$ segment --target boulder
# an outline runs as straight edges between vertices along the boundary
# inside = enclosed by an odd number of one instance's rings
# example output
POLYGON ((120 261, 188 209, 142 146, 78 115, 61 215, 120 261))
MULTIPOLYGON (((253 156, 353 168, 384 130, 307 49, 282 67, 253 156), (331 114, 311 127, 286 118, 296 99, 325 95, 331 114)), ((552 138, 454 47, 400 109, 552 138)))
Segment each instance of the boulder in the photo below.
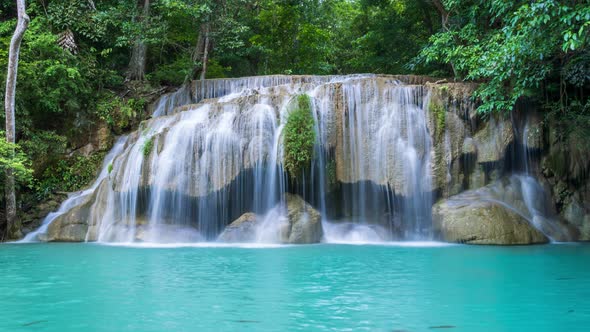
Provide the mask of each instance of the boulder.
POLYGON ((105 178, 94 191, 86 195, 79 196, 76 204, 64 213, 58 216, 49 224, 45 233, 38 235, 38 240, 46 242, 75 242, 96 241, 96 226, 92 220, 91 215, 93 210, 102 210, 107 208, 106 196, 97 195, 101 192, 108 189, 109 183, 105 178))
POLYGON ((433 229, 440 239, 449 242, 473 244, 504 245, 513 245, 547 243, 548 239, 545 235, 531 225, 524 217, 496 201, 475 199, 469 197, 470 191, 440 202, 433 206, 433 229))
POLYGON ((285 194, 284 204, 280 203, 272 209, 264 216, 259 216, 251 212, 246 213, 227 226, 223 232, 219 235, 218 240, 224 242, 265 242, 291 244, 300 244, 317 243, 321 241, 323 232, 320 213, 316 210, 299 196, 291 194, 285 194))
POLYGON ((247 212, 234 221, 224 229, 224 231, 218 236, 218 241, 225 242, 256 242, 257 233, 257 227, 259 223, 259 219, 257 215, 251 212, 247 212))
POLYGON ((39 240, 46 242, 81 242, 85 241, 88 229, 88 225, 87 221, 89 216, 92 201, 88 200, 86 203, 75 206, 69 211, 59 216, 55 219, 49 225, 45 234, 39 234, 39 240))
POLYGON ((287 212, 287 219, 290 225, 290 231, 287 238, 282 239, 287 243, 295 244, 316 243, 320 242, 323 235, 323 231, 321 221, 321 217, 320 213, 298 195, 286 194, 285 196, 287 212))

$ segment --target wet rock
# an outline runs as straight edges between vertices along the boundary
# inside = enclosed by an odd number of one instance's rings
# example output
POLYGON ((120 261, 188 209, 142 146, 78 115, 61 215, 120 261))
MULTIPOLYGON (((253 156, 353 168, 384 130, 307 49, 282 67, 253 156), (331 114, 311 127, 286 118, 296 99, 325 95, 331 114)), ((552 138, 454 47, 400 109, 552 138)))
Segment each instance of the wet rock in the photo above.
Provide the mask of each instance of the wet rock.
POLYGON ((291 194, 286 194, 287 218, 291 227, 288 238, 285 242, 293 244, 316 243, 320 242, 323 235, 323 231, 321 221, 321 214, 309 204, 303 200, 300 196, 291 194))
POLYGON ((524 139, 524 145, 529 149, 542 149, 542 127, 539 123, 535 123, 527 127, 525 131, 523 139, 524 139))
POLYGON ((481 129, 477 132, 473 138, 477 148, 477 163, 483 163, 498 162, 504 158, 508 146, 513 142, 514 138, 513 128, 510 121, 502 119, 490 118, 481 129))
POLYGON ((251 212, 247 212, 234 221, 224 229, 224 231, 218 236, 218 241, 225 242, 256 242, 256 236, 257 228, 259 224, 259 218, 256 214, 251 212))
POLYGON ((522 216, 495 202, 468 199, 464 194, 460 194, 433 206, 433 227, 436 234, 443 240, 449 242, 476 244, 513 245, 522 244, 548 243, 548 238, 532 226, 522 216))
POLYGON ((68 211, 54 219, 48 227, 45 234, 39 234, 39 240, 46 242, 77 242, 92 241, 96 240, 96 233, 89 234, 89 224, 93 225, 90 216, 93 209, 103 210, 107 208, 107 204, 104 198, 97 194, 108 188, 108 181, 103 181, 95 192, 85 197, 79 204, 73 207, 68 211), (87 238, 87 234, 93 236, 87 238))
POLYGON ((484 168, 480 165, 476 165, 472 172, 469 176, 469 188, 467 189, 476 189, 485 186, 486 178, 485 172, 484 168))
POLYGON ((323 232, 320 213, 316 210, 299 196, 286 193, 284 203, 280 203, 264 216, 259 216, 250 212, 244 214, 233 222, 219 235, 218 240, 224 242, 268 242, 275 243, 296 244, 317 243, 321 241, 323 232))
POLYGON ((467 191, 449 198, 438 203, 433 206, 433 229, 444 241, 477 244, 522 244, 545 243, 549 241, 548 236, 559 241, 566 241, 574 238, 573 233, 564 225, 559 222, 551 212, 547 198, 541 186, 530 177, 522 176, 513 176, 508 178, 503 178, 484 187, 467 191))
POLYGON ((81 242, 85 241, 88 228, 87 220, 89 216, 91 201, 87 201, 86 203, 74 207, 68 212, 58 217, 49 225, 45 234, 39 234, 39 240, 47 242, 81 242))
POLYGON ((474 141, 471 137, 467 137, 463 142, 462 149, 462 153, 465 154, 475 154, 477 151, 477 147, 474 142, 474 141))
POLYGON ((586 241, 590 241, 590 212, 588 215, 583 205, 579 200, 574 197, 573 196, 561 212, 562 217, 570 224, 574 227, 579 231, 579 240, 586 241))
POLYGON ((588 214, 584 217, 583 224, 580 228, 580 240, 586 241, 590 241, 590 214, 588 214))
POLYGON ((585 215, 583 206, 576 200, 572 199, 565 207, 562 212, 563 217, 570 223, 578 227, 583 225, 583 220, 585 215))

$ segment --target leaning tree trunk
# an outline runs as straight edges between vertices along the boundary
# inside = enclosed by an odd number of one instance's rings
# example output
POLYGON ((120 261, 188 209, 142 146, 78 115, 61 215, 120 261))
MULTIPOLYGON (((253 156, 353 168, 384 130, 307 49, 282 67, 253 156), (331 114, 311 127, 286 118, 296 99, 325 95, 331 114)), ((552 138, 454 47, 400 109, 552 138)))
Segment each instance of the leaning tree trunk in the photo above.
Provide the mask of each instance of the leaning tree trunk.
POLYGON ((207 69, 207 65, 209 54, 210 40, 209 33, 209 29, 210 25, 208 24, 207 24, 205 32, 205 37, 204 48, 202 58, 202 67, 200 76, 200 80, 204 80, 206 77, 207 69))
MULTIPOLYGON (((145 76, 145 71, 147 56, 147 47, 141 38, 137 38, 137 39, 134 43, 131 57, 127 74, 127 80, 144 80, 145 76)), ((139 0, 139 3, 142 8, 142 13, 138 20, 140 24, 149 17, 150 0, 144 0, 142 6, 141 4, 142 0, 139 0)))
MULTIPOLYGON (((10 43, 5 97, 6 140, 9 143, 15 144, 15 99, 19 53, 22 40, 29 23, 29 18, 26 12, 25 0, 17 0, 17 5, 18 19, 16 28, 10 43)), ((5 191, 6 201, 6 236, 10 239, 21 237, 21 226, 16 214, 16 203, 15 180, 12 169, 6 168, 6 175, 5 191)))
POLYGON ((207 63, 211 47, 210 28, 211 24, 207 21, 200 25, 199 33, 195 47, 192 54, 191 58, 193 65, 192 69, 186 77, 185 82, 198 78, 202 80, 205 79, 207 70, 207 63))

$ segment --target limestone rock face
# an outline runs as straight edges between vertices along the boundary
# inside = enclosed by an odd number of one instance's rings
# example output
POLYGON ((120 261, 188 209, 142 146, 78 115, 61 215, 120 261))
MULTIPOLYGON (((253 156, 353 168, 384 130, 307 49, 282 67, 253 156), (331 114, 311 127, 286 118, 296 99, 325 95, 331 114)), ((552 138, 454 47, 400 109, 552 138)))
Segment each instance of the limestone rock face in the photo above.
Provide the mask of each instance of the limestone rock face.
POLYGON ((587 214, 584 218, 583 223, 580 229, 580 240, 589 241, 590 241, 590 214, 587 214))
POLYGON ((474 200, 462 200, 459 196, 440 202, 433 207, 433 229, 443 241, 472 244, 507 245, 520 245, 525 244, 548 243, 548 238, 529 224, 527 220, 518 214, 495 202, 474 200))
POLYGON ((561 214, 564 219, 570 224, 576 228, 579 232, 579 240, 584 241, 590 241, 590 213, 586 214, 583 204, 576 199, 571 199, 571 201, 566 205, 561 214))
POLYGON ((507 148, 514 139, 514 134, 512 125, 510 121, 493 118, 491 118, 480 131, 477 132, 474 137, 475 143, 477 147, 477 162, 480 163, 497 162, 503 159, 507 148))
POLYGON ((58 217, 49 225, 45 234, 39 234, 40 240, 48 242, 81 242, 85 241, 88 228, 88 219, 92 202, 91 199, 85 203, 74 207, 66 213, 58 217))
POLYGON ((255 213, 249 212, 244 214, 227 226, 223 232, 218 236, 218 241, 225 242, 254 242, 256 239, 256 234, 257 228, 259 224, 259 217, 255 213))

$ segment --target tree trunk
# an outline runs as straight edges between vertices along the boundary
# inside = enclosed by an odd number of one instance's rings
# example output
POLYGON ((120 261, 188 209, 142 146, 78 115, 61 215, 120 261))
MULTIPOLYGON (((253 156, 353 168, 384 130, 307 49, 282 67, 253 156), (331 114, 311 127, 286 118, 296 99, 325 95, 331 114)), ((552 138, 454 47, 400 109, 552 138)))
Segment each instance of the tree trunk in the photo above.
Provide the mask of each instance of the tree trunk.
POLYGON ((208 58, 210 51, 211 46, 210 29, 210 22, 205 22, 200 25, 199 34, 197 40, 191 59, 193 64, 193 67, 187 76, 185 80, 187 82, 197 78, 204 79, 206 75, 208 58))
POLYGON ((433 0, 433 4, 439 12, 441 16, 441 24, 444 30, 447 31, 449 30, 448 23, 449 18, 450 14, 446 9, 444 5, 441 0, 433 0))
MULTIPOLYGON (((139 36, 134 43, 131 57, 127 74, 127 80, 144 80, 145 76, 145 71, 147 56, 147 46, 139 36)), ((139 0, 138 4, 142 9, 142 14, 138 17, 138 22, 142 22, 149 17, 150 0, 139 0)))
POLYGON ((207 24, 205 35, 204 49, 202 59, 202 68, 200 78, 200 80, 204 80, 206 77, 207 67, 209 48, 210 43, 209 32, 209 24, 207 24))
MULTIPOLYGON (((26 12, 25 0, 17 0, 17 6, 18 18, 17 25, 10 44, 6 83, 5 102, 6 138, 8 143, 15 143, 15 99, 18 64, 21 43, 29 23, 29 18, 26 12)), ((12 169, 6 169, 6 176, 5 190, 6 202, 6 236, 10 239, 15 239, 21 237, 21 226, 16 214, 16 203, 15 180, 12 169)))

